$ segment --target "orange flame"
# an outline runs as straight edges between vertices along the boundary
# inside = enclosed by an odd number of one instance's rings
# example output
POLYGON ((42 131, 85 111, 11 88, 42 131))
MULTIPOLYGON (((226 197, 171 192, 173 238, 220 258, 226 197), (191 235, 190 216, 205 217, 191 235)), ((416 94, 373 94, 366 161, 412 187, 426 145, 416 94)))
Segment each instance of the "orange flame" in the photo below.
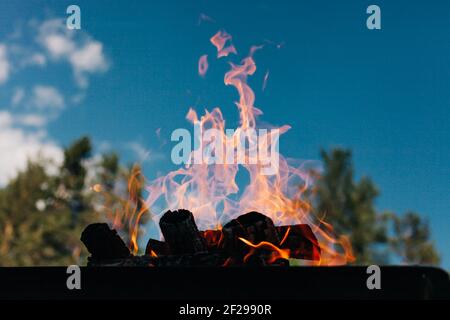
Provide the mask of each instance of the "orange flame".
POLYGON ((99 184, 94 184, 91 188, 94 192, 102 194, 105 199, 105 204, 104 208, 106 212, 106 216, 109 221, 112 222, 112 227, 120 230, 126 227, 128 228, 129 243, 129 247, 133 254, 137 254, 139 250, 138 241, 140 221, 142 217, 149 209, 144 200, 139 197, 139 192, 143 186, 142 174, 140 168, 137 166, 133 166, 127 185, 128 198, 126 199, 116 196, 103 190, 103 187, 99 184))
POLYGON ((269 264, 274 262, 279 259, 289 259, 290 255, 290 250, 288 249, 281 249, 279 248, 275 245, 269 242, 265 241, 263 241, 257 244, 256 245, 247 240, 243 238, 239 237, 238 239, 245 243, 247 245, 253 248, 244 258, 244 262, 246 262, 254 253, 256 248, 257 249, 264 249, 272 251, 271 257, 268 261, 269 264))
POLYGON ((158 257, 158 255, 152 250, 151 249, 150 255, 153 257, 158 257))
POLYGON ((222 30, 219 30, 210 40, 217 49, 218 52, 217 57, 219 58, 228 56, 230 53, 237 54, 235 47, 231 44, 227 46, 226 47, 226 43, 232 40, 232 37, 226 32, 222 30))
POLYGON ((283 245, 287 238, 290 232, 291 228, 290 226, 289 226, 286 231, 285 234, 280 242, 280 246, 283 245))

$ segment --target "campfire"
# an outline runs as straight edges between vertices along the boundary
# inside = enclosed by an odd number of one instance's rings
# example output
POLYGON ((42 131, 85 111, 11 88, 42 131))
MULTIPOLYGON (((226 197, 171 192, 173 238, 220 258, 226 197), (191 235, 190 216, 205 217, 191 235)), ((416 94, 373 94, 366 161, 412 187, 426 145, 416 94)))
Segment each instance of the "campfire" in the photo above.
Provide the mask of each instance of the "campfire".
POLYGON ((169 211, 164 214, 159 223, 165 242, 149 239, 144 256, 134 256, 114 229, 112 231, 107 224, 103 223, 89 225, 82 234, 81 239, 91 254, 88 265, 95 266, 219 266, 250 265, 267 266, 265 265, 284 266, 289 266, 289 258, 303 259, 316 261, 320 260, 320 247, 310 227, 305 224, 275 227, 272 220, 268 217, 258 212, 250 212, 230 221, 220 230, 213 230, 199 231, 195 222, 193 214, 187 210, 182 209, 175 211, 169 211))
MULTIPOLYGON (((286 158, 279 151, 279 137, 291 128, 286 125, 279 127, 259 124, 257 119, 263 112, 254 106, 255 94, 246 80, 256 72, 255 53, 271 43, 251 47, 248 55, 238 64, 229 61, 231 68, 224 76, 225 85, 235 87, 240 98, 236 103, 240 120, 239 125, 235 130, 226 129, 222 109, 216 108, 199 117, 193 109, 189 110, 186 117, 194 126, 194 146, 191 150, 191 136, 185 141, 181 141, 187 130, 181 129, 172 133, 172 141, 180 141, 172 153, 173 163, 184 165, 178 169, 147 183, 144 187, 149 196, 142 200, 135 194, 142 181, 133 174, 128 186, 130 197, 121 210, 107 210, 109 223, 89 225, 80 237, 91 254, 88 265, 101 266, 223 266, 246 265, 288 266, 291 259, 301 259, 309 265, 342 265, 354 260, 348 239, 344 236, 337 236, 324 218, 315 217, 312 212, 312 206, 305 194, 311 191, 313 182, 310 172, 304 165, 286 158), (150 212, 151 218, 160 228, 160 239, 148 239, 145 255, 138 256, 139 221, 145 212, 150 212), (118 234, 128 229, 130 242, 128 247, 118 234), (238 173, 241 169, 248 178, 248 183, 244 185, 238 181, 238 173)), ((229 58, 238 52, 232 42, 232 37, 224 31, 219 31, 210 40, 217 50, 217 59, 229 58)), ((199 58, 199 74, 204 80, 211 65, 206 54, 199 58)), ((102 186, 97 185, 92 188, 94 192, 102 192, 102 186)), ((269 77, 267 72, 264 81, 264 88, 269 77)))

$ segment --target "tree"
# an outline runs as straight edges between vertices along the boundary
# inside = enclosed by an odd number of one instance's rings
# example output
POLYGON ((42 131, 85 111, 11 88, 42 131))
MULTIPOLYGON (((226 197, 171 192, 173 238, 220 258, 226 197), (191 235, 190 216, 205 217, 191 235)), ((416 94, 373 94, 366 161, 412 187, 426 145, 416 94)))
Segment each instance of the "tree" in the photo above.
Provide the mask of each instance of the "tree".
POLYGON ((86 169, 83 164, 83 161, 90 157, 92 149, 91 143, 89 137, 83 137, 73 142, 69 147, 64 150, 64 160, 61 173, 63 182, 67 188, 78 192, 83 189, 86 175, 86 169))
POLYGON ((440 258, 434 246, 434 244, 430 239, 430 233, 428 221, 422 218, 417 214, 413 212, 408 212, 400 217, 394 214, 389 214, 389 218, 391 219, 393 226, 393 237, 390 238, 390 244, 394 252, 401 258, 404 263, 415 264, 438 265, 440 262, 440 258))
POLYGON ((374 244, 385 242, 383 227, 378 218, 373 205, 374 200, 378 194, 376 187, 369 178, 362 178, 359 182, 355 182, 353 176, 353 167, 351 159, 351 152, 347 150, 337 149, 333 149, 328 153, 322 150, 321 154, 324 164, 324 171, 318 180, 316 192, 316 210, 319 215, 325 215, 325 219, 332 225, 337 233, 349 236, 357 263, 367 263, 375 260, 374 244))
POLYGON ((314 205, 316 213, 320 216, 325 215, 325 220, 332 225, 337 233, 349 236, 357 263, 361 264, 380 263, 387 263, 392 254, 398 255, 407 263, 417 263, 436 264, 440 261, 438 254, 429 238, 430 234, 427 222, 422 220, 419 215, 410 213, 401 218, 393 213, 388 214, 378 213, 374 204, 379 191, 369 178, 365 177, 361 178, 359 182, 354 181, 352 160, 350 151, 337 148, 327 152, 321 151, 324 167, 323 174, 319 175, 316 188, 314 205), (394 231, 392 236, 388 235, 388 230, 391 224, 394 231))
POLYGON ((100 164, 100 172, 99 177, 101 185, 107 190, 105 191, 112 192, 117 181, 118 175, 120 170, 119 165, 119 156, 114 152, 102 154, 102 158, 100 164))
POLYGON ((0 238, 0 265, 5 266, 57 265, 75 263, 82 252, 78 242, 80 226, 72 227, 70 210, 55 197, 56 186, 55 179, 46 173, 44 161, 28 162, 27 167, 0 192, 0 225, 4 226, 3 234, 0 238))
POLYGON ((87 253, 79 240, 81 232, 86 225, 99 219, 87 198, 84 196, 86 169, 83 163, 90 156, 91 144, 89 138, 81 138, 65 150, 63 163, 55 176, 49 175, 47 171, 49 160, 40 158, 29 161, 25 169, 6 185, 0 192, 0 266, 20 266, 63 265, 81 263, 87 253))
POLYGON ((90 157, 92 149, 91 142, 88 137, 83 137, 77 140, 64 150, 64 161, 61 170, 60 193, 67 202, 72 212, 72 223, 75 223, 78 218, 78 213, 86 209, 87 205, 83 200, 83 196, 82 193, 85 187, 85 182, 87 170, 84 165, 84 161, 90 157))

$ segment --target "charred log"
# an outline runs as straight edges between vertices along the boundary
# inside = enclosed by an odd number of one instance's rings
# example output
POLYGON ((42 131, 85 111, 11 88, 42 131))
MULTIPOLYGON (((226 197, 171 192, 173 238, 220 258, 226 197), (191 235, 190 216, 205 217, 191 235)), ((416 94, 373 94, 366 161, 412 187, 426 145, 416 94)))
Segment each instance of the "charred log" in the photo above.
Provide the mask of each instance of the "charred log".
POLYGON ((170 255, 170 250, 169 245, 165 242, 160 241, 153 239, 149 239, 149 240, 146 247, 145 254, 150 256, 154 255, 161 256, 170 255))
POLYGON ((205 239, 207 247, 207 250, 211 252, 218 251, 222 250, 224 238, 223 236, 223 232, 220 230, 206 230, 204 231, 199 231, 200 236, 205 239))
MULTIPOLYGON (((296 224, 298 225, 284 226, 275 226, 280 241, 277 243, 272 243, 282 249, 290 249, 290 257, 296 259, 313 260, 315 261, 320 260, 321 250, 318 241, 309 225, 305 224, 296 224)), ((206 239, 209 252, 210 251, 216 251, 220 250, 221 243, 223 242, 223 234, 221 230, 206 230, 199 233, 206 239)))
POLYGON ((114 229, 110 229, 106 223, 95 223, 86 227, 81 236, 81 240, 84 244, 94 259, 117 259, 126 258, 131 255, 129 250, 123 241, 114 229))
POLYGON ((320 247, 318 241, 313 232, 310 226, 306 224, 297 224, 299 225, 285 226, 281 226, 276 228, 280 239, 279 247, 282 249, 289 249, 291 258, 310 260, 320 260, 321 252, 320 247))
POLYGON ((257 244, 264 241, 274 244, 278 244, 280 241, 279 237, 272 220, 268 217, 258 212, 249 212, 249 213, 242 215, 237 218, 232 220, 224 226, 222 230, 223 234, 223 249, 229 254, 233 256, 241 256, 245 255, 250 251, 250 247, 241 240, 240 238, 247 240, 254 244, 257 244))
POLYGON ((160 227, 167 242, 150 239, 147 244, 146 255, 137 257, 132 255, 115 230, 111 230, 106 223, 98 223, 90 225, 82 232, 81 239, 91 254, 88 265, 93 266, 238 266, 242 265, 253 266, 285 266, 289 265, 285 248, 289 250, 289 258, 312 260, 320 260, 320 246, 310 226, 301 224, 297 225, 275 227, 270 218, 257 212, 250 212, 235 219, 226 224, 222 230, 214 230, 198 231, 192 213, 186 210, 169 211, 160 219, 160 227))
POLYGON ((206 240, 200 236, 199 231, 197 227, 192 213, 187 210, 181 209, 174 211, 167 211, 162 217, 159 222, 160 228, 166 242, 169 247, 172 254, 192 254, 207 251, 206 240))

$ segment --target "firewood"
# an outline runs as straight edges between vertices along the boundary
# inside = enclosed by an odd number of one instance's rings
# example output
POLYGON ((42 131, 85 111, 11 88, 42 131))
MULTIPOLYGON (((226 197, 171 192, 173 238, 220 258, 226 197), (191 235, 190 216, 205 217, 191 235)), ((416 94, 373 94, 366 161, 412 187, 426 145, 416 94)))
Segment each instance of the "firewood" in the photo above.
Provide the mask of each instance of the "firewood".
POLYGON ((222 230, 214 230, 198 231, 192 213, 186 210, 173 211, 169 211, 161 218, 160 223, 161 229, 167 242, 150 239, 147 244, 146 255, 137 257, 131 255, 129 250, 115 230, 111 230, 106 223, 98 223, 90 225, 83 231, 81 239, 91 254, 88 265, 93 266, 241 266, 288 266, 289 262, 284 255, 277 256, 277 251, 271 244, 281 249, 289 249, 289 258, 320 260, 320 247, 312 230, 308 225, 274 226, 270 218, 258 212, 250 212, 232 220, 224 226, 222 230), (240 239, 248 240, 252 245, 245 243, 240 239))
MULTIPOLYGON (((275 228, 278 235, 279 242, 270 242, 282 249, 289 249, 291 258, 308 260, 312 260, 316 261, 320 259, 321 250, 318 241, 309 225, 305 224, 296 224, 298 225, 284 226, 276 226, 275 228)), ((215 251, 220 250, 221 244, 224 240, 223 234, 221 230, 204 230, 199 233, 206 239, 209 252, 210 251, 215 251)))
POLYGON ((145 254, 148 255, 156 254, 157 256, 168 255, 170 254, 170 249, 167 243, 153 239, 149 239, 149 240, 146 247, 145 254))
POLYGON ((159 222, 160 228, 166 242, 170 249, 171 253, 176 255, 185 254, 190 254, 207 251, 206 240, 200 236, 199 232, 194 220, 193 214, 187 210, 181 209, 174 211, 167 211, 162 217, 159 222))
POLYGON ((238 256, 247 255, 251 248, 238 238, 242 238, 249 241, 254 244, 257 244, 263 241, 269 242, 275 244, 279 243, 280 240, 272 220, 268 217, 258 212, 250 212, 236 218, 225 224, 222 230, 224 239, 223 242, 223 249, 229 254, 233 256, 238 256))
POLYGON ((221 230, 206 230, 204 231, 199 231, 200 236, 205 239, 208 251, 212 252, 220 250, 223 244, 224 239, 223 234, 221 230))
POLYGON ((123 241, 114 229, 110 229, 106 223, 95 223, 87 226, 81 234, 81 239, 91 255, 96 259, 120 259, 129 257, 131 254, 129 250, 123 241))
POLYGON ((282 226, 276 227, 279 237, 281 240, 279 247, 283 249, 290 249, 290 257, 293 258, 309 260, 320 260, 321 252, 320 247, 318 241, 313 232, 310 226, 306 224, 297 224, 299 225, 286 226, 282 226))

